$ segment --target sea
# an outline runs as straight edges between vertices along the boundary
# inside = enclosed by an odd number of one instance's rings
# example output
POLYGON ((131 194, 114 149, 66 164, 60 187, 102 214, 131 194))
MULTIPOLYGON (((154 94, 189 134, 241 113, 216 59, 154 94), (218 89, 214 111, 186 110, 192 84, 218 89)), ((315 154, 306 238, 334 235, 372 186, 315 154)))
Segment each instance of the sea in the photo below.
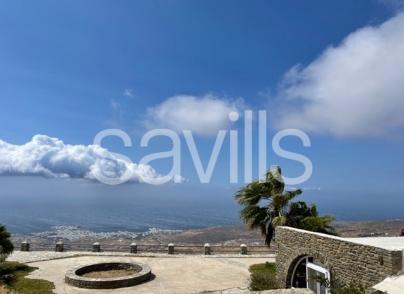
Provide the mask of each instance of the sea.
MULTIPOLYGON (((182 230, 236 224, 240 224, 239 212, 241 207, 235 202, 233 195, 239 186, 194 185, 190 184, 172 184, 161 186, 154 186, 142 184, 127 184, 116 186, 108 186, 83 180, 60 180, 29 177, 0 177, 0 224, 5 224, 10 232, 14 234, 46 233, 71 234, 112 234, 118 232, 125 234, 135 234, 153 232, 161 230, 182 230)), ((378 194, 367 194, 362 196, 356 192, 354 198, 339 191, 306 191, 300 199, 312 203, 316 203, 321 213, 334 215, 339 220, 404 219, 404 203, 402 197, 383 197, 383 202, 378 194)))

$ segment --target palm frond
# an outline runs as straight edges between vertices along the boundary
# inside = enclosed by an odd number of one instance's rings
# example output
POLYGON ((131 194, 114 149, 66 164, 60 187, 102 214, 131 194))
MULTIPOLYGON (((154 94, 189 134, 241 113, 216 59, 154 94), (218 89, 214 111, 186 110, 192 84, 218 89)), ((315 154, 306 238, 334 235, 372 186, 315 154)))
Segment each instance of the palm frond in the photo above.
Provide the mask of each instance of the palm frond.
POLYGON ((241 210, 240 215, 243 221, 251 228, 259 228, 261 224, 262 225, 265 225, 266 221, 267 221, 268 215, 266 211, 266 208, 253 205, 249 205, 251 206, 246 206, 241 210))
POLYGON ((235 197, 236 201, 243 207, 240 213, 241 219, 252 229, 260 229, 261 233, 265 236, 265 243, 269 246, 271 241, 275 236, 275 227, 281 225, 287 225, 299 228, 330 234, 335 234, 335 231, 331 224, 334 219, 329 216, 319 216, 315 205, 308 206, 305 202, 291 202, 294 198, 302 193, 302 190, 285 191, 285 185, 281 173, 280 167, 275 167, 266 173, 265 181, 255 181, 247 185, 236 192, 235 197), (259 202, 263 199, 267 199, 270 201, 261 207, 259 202))
POLYGON ((275 217, 274 216, 273 223, 274 227, 279 226, 285 225, 286 223, 286 216, 282 215, 279 216, 275 217))
POLYGON ((298 190, 290 191, 286 191, 284 194, 285 198, 289 201, 296 197, 297 196, 301 194, 302 194, 302 190, 300 189, 296 189, 298 190))
POLYGON ((303 218, 302 225, 303 229, 332 235, 336 235, 336 233, 335 229, 331 224, 331 222, 335 220, 335 218, 331 216, 326 215, 324 216, 311 216, 304 219, 303 218))
POLYGON ((249 184, 245 187, 241 189, 235 194, 235 198, 238 203, 242 205, 257 205, 262 198, 268 199, 271 195, 271 186, 269 185, 262 185, 262 183, 256 181, 249 184))

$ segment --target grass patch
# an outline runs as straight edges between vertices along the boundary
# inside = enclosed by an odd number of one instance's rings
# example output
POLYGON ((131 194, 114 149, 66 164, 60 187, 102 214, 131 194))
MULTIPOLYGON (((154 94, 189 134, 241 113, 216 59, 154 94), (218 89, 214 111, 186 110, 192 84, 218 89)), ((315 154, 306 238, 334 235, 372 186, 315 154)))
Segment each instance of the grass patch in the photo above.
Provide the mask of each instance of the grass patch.
POLYGON ((1 262, 0 265, 0 276, 6 275, 8 274, 12 274, 15 272, 28 271, 32 271, 35 269, 29 270, 32 269, 28 266, 27 265, 16 262, 12 262, 8 261, 6 262, 1 262))
POLYGON ((35 279, 25 278, 28 274, 36 269, 27 265, 16 262, 4 262, 0 264, 0 277, 4 277, 6 275, 11 275, 12 278, 2 282, 0 280, 0 286, 3 286, 4 289, 9 289, 12 294, 14 290, 17 294, 53 294, 54 284, 48 281, 39 279, 35 279))
POLYGON ((276 277, 276 267, 274 263, 265 262, 267 263, 255 264, 250 266, 249 270, 251 274, 250 290, 257 291, 267 290, 272 289, 278 289, 279 287, 276 277))

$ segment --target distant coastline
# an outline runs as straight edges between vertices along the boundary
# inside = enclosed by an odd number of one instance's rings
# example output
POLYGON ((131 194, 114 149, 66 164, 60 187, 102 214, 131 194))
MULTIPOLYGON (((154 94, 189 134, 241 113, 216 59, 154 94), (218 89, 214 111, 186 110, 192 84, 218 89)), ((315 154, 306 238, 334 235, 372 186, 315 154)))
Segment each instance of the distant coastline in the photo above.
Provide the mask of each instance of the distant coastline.
MULTIPOLYGON (((105 246, 123 246, 132 242, 136 242, 139 244, 166 244, 170 243, 192 245, 200 245, 206 243, 226 245, 238 245, 242 243, 254 245, 264 245, 262 237, 258 231, 252 231, 240 224, 241 225, 230 225, 216 226, 198 229, 174 230, 170 230, 151 228, 147 231, 143 232, 117 231, 105 232, 96 232, 89 230, 83 229, 77 226, 57 226, 49 230, 37 233, 23 234, 13 234, 12 239, 17 247, 23 241, 28 240, 35 248, 48 249, 52 248, 57 241, 61 240, 73 247, 82 247, 89 246, 94 242, 99 241, 105 246)), ((339 221, 335 222, 335 226, 340 236, 347 237, 389 236, 398 236, 402 228, 404 228, 404 219, 399 219, 395 220, 373 221, 339 221)))

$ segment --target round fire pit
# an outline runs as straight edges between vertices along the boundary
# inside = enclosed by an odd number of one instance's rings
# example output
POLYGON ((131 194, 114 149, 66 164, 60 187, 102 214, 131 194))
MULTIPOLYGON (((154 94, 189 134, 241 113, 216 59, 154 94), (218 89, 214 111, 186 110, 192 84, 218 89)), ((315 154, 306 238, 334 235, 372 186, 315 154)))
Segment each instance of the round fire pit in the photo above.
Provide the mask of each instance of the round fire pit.
POLYGON ((110 289, 133 286, 149 280, 151 277, 151 270, 147 265, 139 263, 122 263, 116 262, 114 263, 104 263, 92 264, 78 267, 67 272, 65 278, 65 282, 75 287, 93 289, 110 289))

